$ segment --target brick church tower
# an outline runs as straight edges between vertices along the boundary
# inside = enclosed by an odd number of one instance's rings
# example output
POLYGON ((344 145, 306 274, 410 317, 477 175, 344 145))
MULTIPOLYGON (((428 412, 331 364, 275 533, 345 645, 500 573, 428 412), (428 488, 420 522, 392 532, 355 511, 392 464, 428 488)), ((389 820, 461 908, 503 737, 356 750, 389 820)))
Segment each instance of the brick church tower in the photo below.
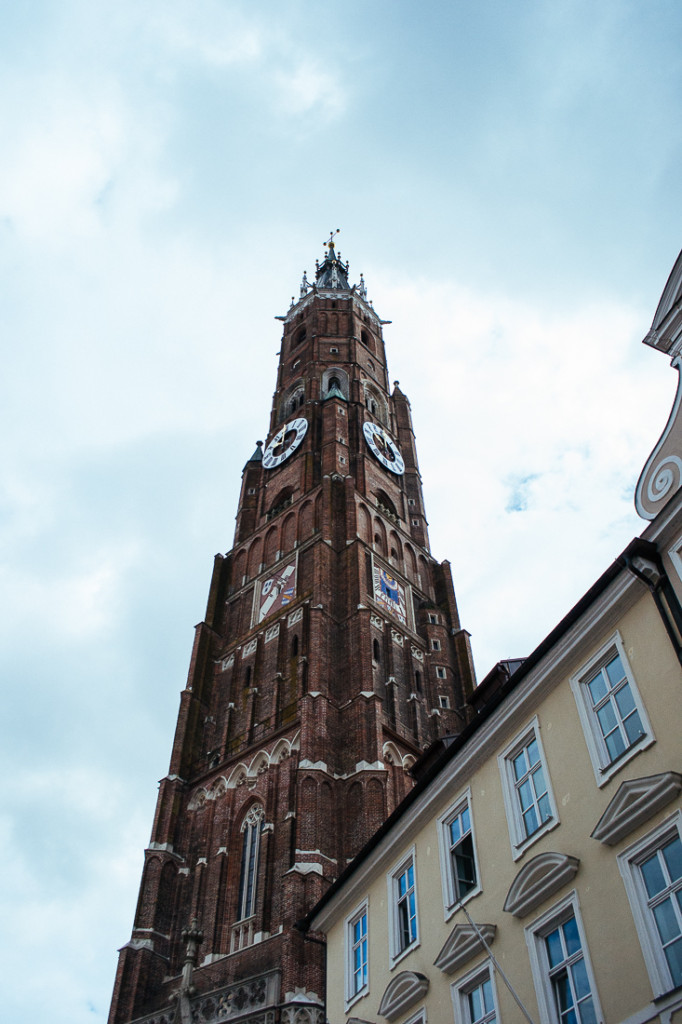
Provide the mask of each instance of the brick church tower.
POLYGON ((474 682, 468 635, 460 626, 449 564, 431 557, 409 402, 396 383, 390 393, 381 321, 368 300, 364 280, 353 286, 331 238, 311 285, 304 274, 299 297, 284 317, 280 358, 266 444, 259 443, 243 472, 233 549, 215 558, 205 620, 197 626, 187 685, 183 691, 168 776, 162 779, 131 938, 121 950, 109 1022, 113 1024, 142 1020, 148 1024, 241 1022, 319 1024, 323 1019, 324 949, 293 928, 413 784, 407 770, 423 749, 440 736, 461 731, 474 682))

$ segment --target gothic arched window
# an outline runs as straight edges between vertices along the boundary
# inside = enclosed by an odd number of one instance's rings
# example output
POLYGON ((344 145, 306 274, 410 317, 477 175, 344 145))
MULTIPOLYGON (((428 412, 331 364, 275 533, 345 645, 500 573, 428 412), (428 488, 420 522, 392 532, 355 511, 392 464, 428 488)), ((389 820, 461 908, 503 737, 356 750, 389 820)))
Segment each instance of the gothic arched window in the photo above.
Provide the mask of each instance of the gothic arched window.
POLYGON ((255 911, 255 907, 260 849, 260 839, 263 827, 264 810, 261 804, 253 804, 244 818, 241 828, 243 834, 237 920, 243 920, 252 916, 255 911))

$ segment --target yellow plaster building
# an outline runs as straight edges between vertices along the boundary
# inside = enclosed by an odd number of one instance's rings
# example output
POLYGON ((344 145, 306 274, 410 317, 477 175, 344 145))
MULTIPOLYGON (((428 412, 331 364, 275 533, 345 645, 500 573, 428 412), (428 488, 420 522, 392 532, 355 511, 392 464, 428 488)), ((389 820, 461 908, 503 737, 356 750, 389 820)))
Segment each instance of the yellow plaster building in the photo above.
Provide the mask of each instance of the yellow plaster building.
MULTIPOLYGON (((640 479, 635 503, 649 524, 525 661, 499 664, 477 689, 473 719, 462 733, 428 752, 416 766, 416 786, 301 925, 327 940, 327 1016, 331 1024, 390 1021, 394 1024, 475 1024, 526 1021, 542 1024, 682 1022, 682 445, 679 387, 671 418, 640 479)), ((668 281, 646 342, 669 355, 678 372, 682 355, 682 253, 668 281)))

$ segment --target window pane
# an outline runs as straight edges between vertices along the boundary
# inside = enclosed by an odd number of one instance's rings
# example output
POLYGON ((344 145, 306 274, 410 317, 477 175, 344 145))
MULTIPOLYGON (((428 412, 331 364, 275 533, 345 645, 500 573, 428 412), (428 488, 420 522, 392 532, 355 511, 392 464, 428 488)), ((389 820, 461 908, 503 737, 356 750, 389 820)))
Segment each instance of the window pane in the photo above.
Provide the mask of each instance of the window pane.
POLYGON ((678 836, 674 840, 669 843, 663 848, 662 853, 670 875, 671 881, 675 881, 682 878, 682 843, 678 836))
POLYGON ((606 736, 617 726, 617 721, 610 699, 597 711, 597 715, 603 735, 606 736))
POLYGON ((610 735, 605 735, 605 740, 609 757, 611 761, 615 760, 625 749, 625 744, 623 738, 618 730, 614 730, 610 735))
POLYGON ((492 982, 489 978, 484 981, 482 986, 484 1007, 486 1012, 492 1011, 494 1007, 492 986, 492 982))
POLYGON ((682 938, 678 940, 665 949, 666 956, 673 980, 673 985, 678 985, 682 984, 682 938))
POLYGON ((528 779, 520 786, 518 791, 522 809, 524 811, 533 804, 533 793, 530 780, 528 779))
POLYGON ((531 777, 533 781, 533 784, 536 796, 540 797, 545 793, 547 789, 544 778, 544 773, 542 767, 538 767, 533 773, 531 777))
POLYGON ((546 794, 539 800, 539 806, 541 821, 543 823, 551 817, 551 813, 548 796, 546 794))
POLYGON ((539 762, 540 759, 537 741, 534 737, 527 746, 529 767, 532 767, 539 762))
POLYGON ((577 923, 575 917, 572 917, 563 924, 563 930, 567 951, 567 957, 581 950, 581 946, 578 932, 577 923))
POLYGON ((562 1019, 569 1019, 564 1017, 565 1012, 573 1007, 573 997, 570 987, 567 973, 563 973, 554 979, 554 985, 559 1009, 562 1015, 562 1019))
POLYGON ((552 968, 564 960, 564 956, 560 933, 560 930, 557 928, 546 937, 546 945, 549 962, 552 968))
POLYGON ((581 1024, 597 1024, 597 1019, 593 1003, 592 996, 580 1003, 579 1008, 581 1024))
POLYGON ((469 994, 469 1006, 472 1022, 476 1022, 483 1016, 482 995, 480 987, 478 987, 469 994))
POLYGON ((590 987, 584 960, 582 958, 573 964, 572 970, 572 974, 577 1000, 583 999, 590 994, 590 987))
POLYGON ((594 705, 598 704, 601 699, 607 694, 607 687, 601 671, 596 677, 587 684, 590 691, 593 704, 594 705))
POLYGON ((617 692, 614 696, 622 718, 626 718, 635 708, 635 703, 629 685, 625 683, 617 692))
POLYGON ((661 939, 664 944, 671 941, 681 934, 672 902, 670 897, 653 908, 653 912, 661 939))
POLYGON ((515 777, 517 781, 526 773, 526 755, 524 750, 512 760, 515 777))
POLYGON ((527 837, 533 834, 539 828, 539 824, 535 808, 532 807, 523 815, 524 827, 527 837))
POLYGON ((461 897, 475 885, 476 881, 475 864, 473 854, 473 844, 471 836, 467 835, 459 846, 455 854, 454 860, 457 895, 461 897))
POLYGON ((411 938, 415 933, 414 927, 414 923, 416 919, 416 910, 415 895, 413 890, 409 895, 408 899, 409 903, 410 929, 411 938))
POLYGON ((609 678, 612 687, 625 677, 625 674, 620 656, 616 655, 609 663, 606 667, 606 672, 609 678))
POLYGON ((661 866, 658 859, 658 855, 655 854, 642 863, 640 867, 648 896, 652 897, 663 890, 666 886, 661 866))
POLYGON ((638 713, 636 710, 625 720, 624 724, 629 743, 634 744, 640 737, 644 735, 644 730, 638 713))
POLYGON ((409 944, 410 939, 408 913, 407 904, 405 900, 398 905, 399 918, 400 940, 400 948, 403 949, 409 944))

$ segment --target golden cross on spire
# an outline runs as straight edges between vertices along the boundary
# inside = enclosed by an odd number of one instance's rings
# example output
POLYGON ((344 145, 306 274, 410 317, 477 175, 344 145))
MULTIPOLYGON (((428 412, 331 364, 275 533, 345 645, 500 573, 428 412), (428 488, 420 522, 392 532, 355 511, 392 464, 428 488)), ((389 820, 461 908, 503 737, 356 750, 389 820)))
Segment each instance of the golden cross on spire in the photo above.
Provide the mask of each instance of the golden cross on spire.
POLYGON ((340 231, 340 229, 335 229, 337 230, 331 232, 328 240, 324 244, 325 247, 329 247, 330 251, 333 252, 334 248, 334 241, 333 243, 334 238, 340 231))

